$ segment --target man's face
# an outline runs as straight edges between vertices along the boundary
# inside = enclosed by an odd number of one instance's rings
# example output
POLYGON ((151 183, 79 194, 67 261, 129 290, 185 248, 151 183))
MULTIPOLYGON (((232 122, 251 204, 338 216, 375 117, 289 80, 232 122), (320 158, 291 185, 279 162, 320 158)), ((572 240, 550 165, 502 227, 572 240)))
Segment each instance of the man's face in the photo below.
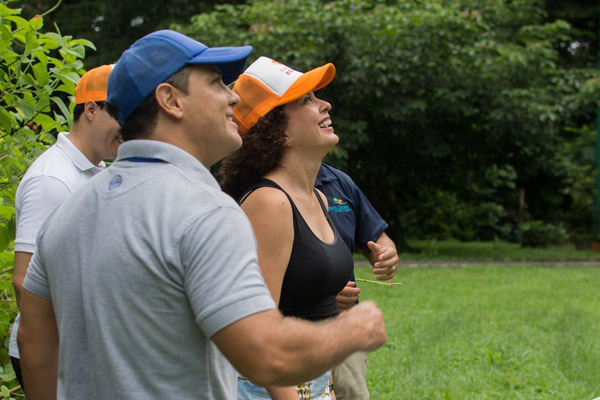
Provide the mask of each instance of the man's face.
POLYGON ((96 146, 97 150, 100 154, 102 159, 109 159, 111 160, 116 158, 118 147, 123 141, 121 134, 120 127, 117 121, 104 109, 99 109, 93 123, 94 127, 94 136, 96 140, 96 146))
POLYGON ((219 69, 211 65, 193 66, 189 78, 189 94, 182 97, 186 118, 184 119, 185 127, 195 145, 196 156, 205 166, 209 167, 241 147, 242 141, 237 129, 237 125, 233 120, 233 107, 240 102, 240 98, 223 83, 219 69))

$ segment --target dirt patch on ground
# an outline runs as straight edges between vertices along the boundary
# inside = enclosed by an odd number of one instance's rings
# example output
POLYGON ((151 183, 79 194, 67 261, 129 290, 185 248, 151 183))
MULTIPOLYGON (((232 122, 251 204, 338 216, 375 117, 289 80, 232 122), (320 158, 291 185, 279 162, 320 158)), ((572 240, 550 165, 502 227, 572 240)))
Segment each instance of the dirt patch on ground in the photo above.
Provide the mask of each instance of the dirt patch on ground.
MULTIPOLYGON (((462 267, 475 265, 506 266, 534 265, 542 267, 581 267, 600 268, 600 260, 566 260, 554 261, 532 260, 479 260, 475 259, 467 260, 424 259, 400 259, 399 267, 409 268, 428 267, 462 267)), ((365 260, 355 261, 356 267, 370 267, 371 265, 365 260)))

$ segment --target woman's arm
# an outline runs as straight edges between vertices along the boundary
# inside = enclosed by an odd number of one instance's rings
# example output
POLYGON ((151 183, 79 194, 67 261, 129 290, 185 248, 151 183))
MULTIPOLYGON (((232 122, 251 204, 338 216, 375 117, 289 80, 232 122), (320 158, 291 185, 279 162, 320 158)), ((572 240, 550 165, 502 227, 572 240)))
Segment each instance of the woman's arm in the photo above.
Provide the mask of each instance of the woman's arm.
MULTIPOLYGON (((259 188, 249 195, 242 204, 242 208, 246 213, 251 223, 255 233, 258 245, 258 261, 264 278, 274 300, 279 305, 282 283, 290 258, 294 238, 292 209, 288 199, 280 190, 272 188, 259 188)), ((298 400, 298 396, 294 387, 274 387, 265 389, 273 400, 298 400)))
POLYGON ((273 298, 278 306, 281 293, 282 282, 289 263, 294 239, 293 218, 292 209, 288 199, 283 192, 275 188, 263 187, 256 190, 248 196, 242 204, 242 208, 250 220, 256 237, 258 248, 258 261, 264 278, 273 298))

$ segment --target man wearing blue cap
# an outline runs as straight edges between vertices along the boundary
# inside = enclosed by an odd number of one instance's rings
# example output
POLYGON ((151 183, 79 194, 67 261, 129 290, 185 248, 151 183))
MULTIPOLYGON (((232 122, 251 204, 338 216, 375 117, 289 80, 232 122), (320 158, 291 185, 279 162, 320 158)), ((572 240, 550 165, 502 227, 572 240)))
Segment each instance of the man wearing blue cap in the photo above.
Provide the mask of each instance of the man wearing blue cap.
POLYGON ((37 239, 38 246, 25 280, 19 341, 28 400, 45 399, 236 399, 237 371, 263 386, 294 384, 318 376, 354 352, 374 350, 386 342, 382 313, 370 301, 353 308, 342 317, 317 324, 285 318, 277 311, 257 265, 256 245, 250 224, 237 204, 222 192, 207 168, 242 145, 232 115, 239 98, 226 85, 238 77, 252 48, 211 48, 174 31, 158 31, 142 38, 125 51, 109 77, 107 101, 117 113, 124 140, 115 163, 75 193, 48 220, 37 239))

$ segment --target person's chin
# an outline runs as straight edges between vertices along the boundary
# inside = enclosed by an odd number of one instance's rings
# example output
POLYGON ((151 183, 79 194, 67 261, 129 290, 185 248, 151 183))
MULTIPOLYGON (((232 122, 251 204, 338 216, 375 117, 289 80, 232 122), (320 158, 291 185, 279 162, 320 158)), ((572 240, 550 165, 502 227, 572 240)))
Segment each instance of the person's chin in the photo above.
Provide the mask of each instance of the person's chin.
POLYGON ((328 141, 331 145, 332 147, 338 144, 339 142, 339 137, 334 133, 327 137, 328 141))
POLYGON ((242 137, 239 133, 237 128, 237 124, 233 123, 231 123, 233 124, 227 128, 230 128, 228 129, 229 137, 230 135, 237 144, 238 142, 240 147, 241 146, 243 141, 242 138, 242 137))
POLYGON ((230 133, 231 140, 231 144, 230 148, 232 153, 236 151, 241 148, 243 142, 241 137, 236 130, 235 133, 230 133))

